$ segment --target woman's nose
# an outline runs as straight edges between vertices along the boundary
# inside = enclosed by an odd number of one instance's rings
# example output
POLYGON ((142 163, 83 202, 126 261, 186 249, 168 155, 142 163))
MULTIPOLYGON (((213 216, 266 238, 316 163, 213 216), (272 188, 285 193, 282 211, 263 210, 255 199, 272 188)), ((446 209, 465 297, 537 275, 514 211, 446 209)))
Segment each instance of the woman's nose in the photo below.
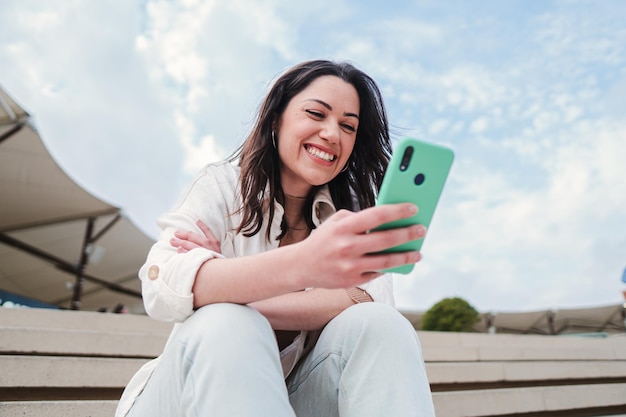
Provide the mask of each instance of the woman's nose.
POLYGON ((340 130, 339 126, 333 123, 326 123, 319 132, 319 136, 323 139, 327 140, 330 143, 338 143, 340 138, 340 130))

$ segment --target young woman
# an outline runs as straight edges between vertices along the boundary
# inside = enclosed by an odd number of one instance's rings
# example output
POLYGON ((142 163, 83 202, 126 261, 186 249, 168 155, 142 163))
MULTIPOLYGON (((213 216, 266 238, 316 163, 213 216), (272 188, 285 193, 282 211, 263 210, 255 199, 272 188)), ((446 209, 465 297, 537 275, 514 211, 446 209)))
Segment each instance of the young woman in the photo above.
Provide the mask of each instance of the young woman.
POLYGON ((261 106, 253 130, 232 160, 208 165, 197 177, 176 208, 159 219, 162 232, 140 272, 146 310, 153 318, 177 322, 162 355, 142 368, 129 383, 117 409, 117 416, 265 416, 269 417, 358 416, 433 416, 434 412, 421 351, 414 329, 394 308, 391 278, 376 271, 420 260, 420 253, 373 254, 378 251, 425 236, 423 225, 368 234, 377 225, 413 215, 418 208, 409 204, 373 207, 391 151, 386 114, 379 89, 371 78, 348 63, 309 61, 291 68, 276 81, 261 106))

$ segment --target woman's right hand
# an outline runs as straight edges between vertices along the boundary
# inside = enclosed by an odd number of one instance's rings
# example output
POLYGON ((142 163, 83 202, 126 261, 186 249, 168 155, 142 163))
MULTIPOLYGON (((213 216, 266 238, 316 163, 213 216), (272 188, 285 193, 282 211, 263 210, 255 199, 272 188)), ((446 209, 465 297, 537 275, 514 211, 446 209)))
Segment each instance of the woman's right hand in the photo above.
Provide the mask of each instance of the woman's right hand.
POLYGON ((307 287, 328 288, 347 288, 362 284, 382 274, 378 271, 401 265, 418 262, 422 255, 416 251, 396 253, 377 253, 383 250, 424 237, 427 229, 422 225, 418 225, 381 231, 369 232, 379 226, 388 222, 410 217, 417 213, 417 207, 409 202, 372 207, 358 212, 340 210, 328 219, 306 239, 298 244, 301 251, 298 270, 302 272, 302 278, 307 287))
POLYGON ((221 254, 221 246, 219 241, 205 223, 200 220, 195 223, 202 230, 202 234, 196 233, 192 231, 176 231, 173 238, 170 239, 170 244, 180 253, 185 253, 195 248, 202 247, 221 254))

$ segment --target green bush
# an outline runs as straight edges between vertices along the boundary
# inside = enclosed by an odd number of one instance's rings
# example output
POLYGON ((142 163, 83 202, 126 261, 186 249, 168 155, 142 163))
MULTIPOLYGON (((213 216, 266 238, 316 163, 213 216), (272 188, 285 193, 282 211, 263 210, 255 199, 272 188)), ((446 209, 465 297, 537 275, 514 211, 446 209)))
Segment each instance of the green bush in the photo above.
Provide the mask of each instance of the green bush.
POLYGON ((446 298, 438 302, 427 311, 423 317, 422 324, 422 330, 442 331, 461 332, 472 331, 473 327, 480 319, 480 314, 466 301, 458 297, 453 298, 446 298))

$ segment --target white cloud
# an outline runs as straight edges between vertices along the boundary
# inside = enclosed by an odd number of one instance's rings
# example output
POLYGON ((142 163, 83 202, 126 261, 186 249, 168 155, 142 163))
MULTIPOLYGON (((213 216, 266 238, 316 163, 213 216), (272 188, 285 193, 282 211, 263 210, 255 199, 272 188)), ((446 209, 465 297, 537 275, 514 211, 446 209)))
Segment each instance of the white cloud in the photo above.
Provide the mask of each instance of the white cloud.
POLYGON ((36 31, 47 30, 58 27, 61 21, 58 11, 48 10, 36 10, 38 11, 30 10, 25 10, 17 13, 17 20, 24 29, 31 31, 36 31))
POLYGON ((224 153, 218 146, 214 137, 210 135, 202 137, 197 145, 191 143, 185 148, 187 156, 184 165, 185 171, 191 175, 196 173, 205 165, 210 162, 214 162, 224 158, 224 153))
MULTIPOLYGON (((158 70, 154 73, 169 77, 175 82, 188 88, 187 98, 196 95, 195 89, 200 88, 206 77, 209 67, 207 57, 203 56, 198 49, 198 41, 201 34, 205 29, 209 16, 214 9, 214 2, 188 2, 182 6, 172 2, 155 1, 147 3, 146 8, 147 18, 149 22, 149 30, 136 38, 137 49, 151 62, 151 66, 158 70)), ((163 82, 168 80, 158 80, 163 82)))
POLYGON ((545 53, 550 56, 567 59, 578 64, 591 62, 611 65, 611 66, 626 62, 626 56, 624 52, 623 43, 626 38, 626 30, 622 24, 623 16, 623 10, 612 10, 610 5, 602 11, 609 13, 588 10, 584 13, 577 13, 574 9, 560 8, 558 13, 548 12, 536 19, 538 29, 535 34, 535 40, 544 47, 545 53))
POLYGON ((177 112, 176 117, 176 124, 178 128, 179 138, 185 152, 185 158, 183 164, 183 169, 189 176, 193 176, 203 167, 208 163, 217 161, 222 159, 226 156, 224 152, 217 143, 215 138, 211 135, 206 135, 198 141, 195 140, 196 134, 193 123, 181 112, 177 112))
POLYGON ((486 130, 488 126, 488 122, 486 118, 484 117, 480 117, 472 122, 469 129, 469 132, 473 134, 479 134, 486 131, 486 130))
POLYGON ((429 129, 429 133, 432 135, 436 135, 440 133, 446 129, 449 125, 450 124, 449 120, 443 119, 437 119, 430 125, 429 129))
POLYGON ((248 36, 262 46, 268 47, 278 52, 284 59, 291 60, 297 59, 300 54, 296 50, 296 42, 298 38, 297 28, 289 24, 284 15, 280 15, 280 6, 271 5, 265 2, 255 1, 238 0, 230 2, 230 7, 237 15, 241 20, 241 30, 248 36))
POLYGON ((172 104, 172 114, 176 121, 178 140, 186 155, 183 169, 188 173, 210 161, 222 158, 242 140, 247 129, 242 123, 251 121, 253 112, 270 79, 277 73, 276 62, 268 59, 268 54, 276 53, 286 60, 294 58, 298 53, 294 46, 297 39, 295 28, 278 6, 268 2, 253 2, 239 1, 224 3, 211 1, 167 2, 156 0, 146 3, 146 31, 136 38, 136 50, 143 56, 145 64, 152 77, 152 82, 172 104))

